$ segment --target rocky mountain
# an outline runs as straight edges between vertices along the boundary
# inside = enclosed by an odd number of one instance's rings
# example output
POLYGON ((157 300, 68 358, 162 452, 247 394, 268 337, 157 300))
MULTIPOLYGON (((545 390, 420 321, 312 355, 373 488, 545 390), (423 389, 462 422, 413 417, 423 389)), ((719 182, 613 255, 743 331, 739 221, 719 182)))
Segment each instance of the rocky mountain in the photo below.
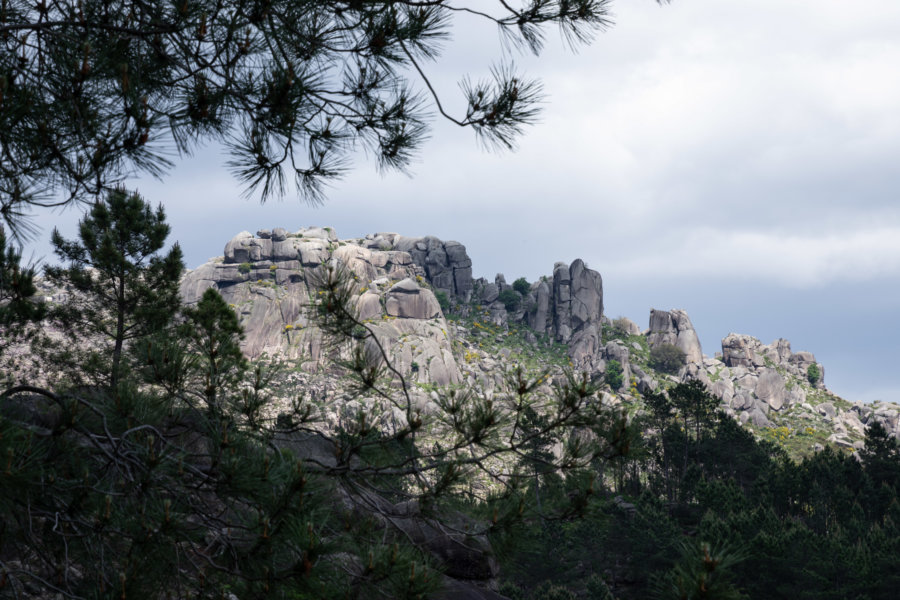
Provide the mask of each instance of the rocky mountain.
POLYGON ((466 382, 490 391, 503 381, 505 367, 511 362, 552 369, 569 366, 603 380, 609 361, 615 360, 623 370, 622 387, 611 391, 611 401, 640 403, 640 395, 683 380, 700 379, 722 400, 723 409, 759 434, 802 452, 829 444, 858 449, 867 424, 878 419, 897 437, 900 407, 889 403, 851 403, 832 394, 825 386, 825 367, 808 351, 793 352, 789 341, 780 339, 766 345, 751 336, 733 333, 723 338, 720 352, 705 356, 688 314, 683 310, 651 310, 647 330, 627 318, 609 319, 604 315, 602 276, 579 259, 568 265, 556 262, 550 275, 526 286, 508 284, 502 273, 491 280, 472 277, 472 261, 460 242, 382 232, 342 241, 331 228, 307 227, 291 232, 283 228, 239 233, 225 245, 224 253, 185 275, 180 290, 186 303, 196 302, 206 288, 216 287, 237 312, 246 331, 244 350, 250 358, 272 357, 295 362, 303 373, 323 375, 328 363, 321 336, 303 310, 316 290, 316 280, 325 264, 340 263, 353 274, 358 315, 376 331, 397 369, 421 390, 466 382), (677 373, 664 373, 652 367, 651 351, 665 345, 676 346, 684 355, 684 365, 677 373))

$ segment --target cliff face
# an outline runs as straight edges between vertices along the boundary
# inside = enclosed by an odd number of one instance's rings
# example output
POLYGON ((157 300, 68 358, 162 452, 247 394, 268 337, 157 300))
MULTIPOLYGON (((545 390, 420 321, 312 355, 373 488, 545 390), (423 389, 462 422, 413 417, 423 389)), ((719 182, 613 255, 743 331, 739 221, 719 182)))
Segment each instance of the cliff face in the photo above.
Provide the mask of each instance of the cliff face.
POLYGON ((238 313, 246 334, 243 349, 251 359, 265 355, 300 362, 303 369, 310 372, 324 366, 323 337, 310 323, 305 307, 317 292, 316 282, 326 262, 343 265, 352 275, 356 289, 355 299, 360 318, 371 325, 399 370, 411 373, 414 381, 444 385, 460 382, 460 374, 452 353, 445 320, 434 292, 427 287, 424 267, 415 263, 411 254, 382 242, 383 238, 340 241, 330 228, 304 228, 292 233, 277 228, 257 232, 256 236, 243 231, 226 244, 224 256, 210 261, 185 276, 181 285, 182 298, 187 303, 195 303, 207 288, 215 287, 238 313))

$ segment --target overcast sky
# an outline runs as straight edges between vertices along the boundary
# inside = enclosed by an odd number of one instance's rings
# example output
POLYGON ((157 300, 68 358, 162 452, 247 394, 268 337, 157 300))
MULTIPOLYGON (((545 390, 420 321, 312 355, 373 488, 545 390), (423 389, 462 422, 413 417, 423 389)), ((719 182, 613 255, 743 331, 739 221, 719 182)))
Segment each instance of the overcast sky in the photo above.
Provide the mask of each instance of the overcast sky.
MULTIPOLYGON (((825 367, 827 386, 849 400, 900 399, 900 153, 900 2, 886 0, 677 0, 664 8, 649 0, 620 0, 615 5, 615 27, 575 54, 551 31, 542 57, 515 56, 522 71, 543 81, 549 97, 540 124, 528 130, 515 153, 490 154, 480 148, 471 132, 435 120, 433 136, 408 175, 379 176, 363 156, 350 176, 332 188, 326 205, 315 209, 290 198, 262 206, 242 197, 215 146, 182 163, 162 181, 142 180, 133 183, 148 200, 163 203, 191 268, 222 252, 224 244, 240 230, 330 224, 342 238, 380 231, 455 239, 467 246, 477 276, 533 279, 552 272, 553 263, 581 258, 603 275, 607 316, 628 316, 646 328, 650 309, 686 308, 710 356, 729 332, 748 333, 767 343, 780 336, 791 340, 793 350, 810 350, 825 367)), ((451 109, 461 107, 456 81, 465 75, 480 78, 502 54, 496 30, 473 19, 459 18, 440 62, 429 66, 435 85, 451 109)), ((69 211, 40 216, 45 238, 54 224, 71 237, 79 214, 69 211)), ((37 258, 50 253, 44 240, 30 247, 37 258)))

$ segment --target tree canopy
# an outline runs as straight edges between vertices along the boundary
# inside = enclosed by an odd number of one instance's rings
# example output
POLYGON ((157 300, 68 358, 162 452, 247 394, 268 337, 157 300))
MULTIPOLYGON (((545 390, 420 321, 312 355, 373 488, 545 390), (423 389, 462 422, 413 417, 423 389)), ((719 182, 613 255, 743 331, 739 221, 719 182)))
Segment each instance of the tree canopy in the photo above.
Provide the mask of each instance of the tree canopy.
POLYGON ((496 65, 486 81, 461 80, 466 109, 455 116, 446 111, 429 80, 429 63, 437 59, 454 26, 466 19, 485 19, 496 24, 507 44, 540 53, 548 25, 557 25, 571 45, 588 43, 596 32, 610 25, 609 0, 536 0, 469 3, 453 0, 322 1, 318 0, 64 0, 44 1, 8 0, 0 11, 0 32, 4 49, 0 56, 0 212, 17 236, 28 232, 23 221, 31 208, 91 200, 134 174, 162 175, 172 164, 173 149, 181 156, 208 142, 223 142, 231 155, 228 165, 249 192, 260 191, 262 199, 285 194, 290 182, 308 202, 322 200, 324 184, 347 171, 350 153, 363 147, 382 169, 404 169, 427 135, 429 114, 433 109, 458 125, 471 128, 490 146, 511 147, 524 126, 536 120, 541 84, 521 76, 510 63, 496 65))

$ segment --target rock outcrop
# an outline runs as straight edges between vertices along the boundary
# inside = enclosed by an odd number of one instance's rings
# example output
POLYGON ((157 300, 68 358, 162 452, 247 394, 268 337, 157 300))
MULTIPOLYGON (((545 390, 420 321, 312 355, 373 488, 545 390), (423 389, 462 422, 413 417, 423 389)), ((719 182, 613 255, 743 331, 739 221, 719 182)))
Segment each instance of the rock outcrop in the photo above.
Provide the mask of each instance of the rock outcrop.
POLYGON ((527 322, 537 333, 545 333, 558 342, 569 344, 569 354, 576 367, 591 371, 601 357, 602 339, 603 292, 602 279, 599 273, 588 268, 581 259, 577 259, 568 266, 560 262, 555 264, 551 282, 542 281, 532 287, 531 298, 526 299, 532 310, 528 313, 527 322))
MULTIPOLYGON (((753 336, 731 333, 722 340, 722 354, 717 358, 704 357, 701 364, 695 369, 688 368, 685 377, 699 379, 708 385, 712 393, 720 397, 726 410, 739 418, 742 423, 751 423, 759 427, 772 427, 772 418, 778 414, 784 415, 793 410, 812 412, 812 406, 806 403, 810 394, 819 390, 827 393, 823 382, 824 368, 809 352, 791 352, 790 341, 779 339, 766 346, 753 336), (815 364, 821 377, 814 381, 809 380, 808 369, 815 364)), ((838 415, 824 416, 831 419, 838 415)))
POLYGON ((290 233, 282 228, 258 231, 256 237, 243 231, 226 244, 223 257, 212 260, 187 274, 181 282, 181 296, 187 304, 196 302, 206 288, 215 287, 237 311, 245 331, 242 349, 252 359, 263 355, 302 362, 305 369, 311 371, 321 366, 324 357, 322 336, 309 319, 305 309, 317 291, 317 281, 326 263, 341 264, 352 276, 359 318, 368 322, 386 348, 394 366, 417 382, 442 384, 459 383, 460 378, 447 333, 447 325, 435 295, 427 286, 424 268, 417 264, 410 253, 396 248, 377 235, 370 239, 341 241, 331 228, 310 227, 290 233))
POLYGON ((702 364, 703 356, 699 339, 686 311, 679 309, 669 311, 651 310, 648 337, 648 342, 651 349, 664 344, 674 345, 682 350, 685 354, 686 362, 697 365, 702 364))
POLYGON ((377 333, 393 364, 413 382, 442 384, 468 382, 489 391, 502 384, 508 355, 486 355, 464 337, 487 334, 445 322, 435 291, 445 292, 457 310, 474 314, 498 336, 514 323, 526 325, 537 335, 565 345, 572 366, 602 380, 608 361, 615 360, 623 367, 622 395, 642 394, 658 389, 661 381, 700 379, 722 400, 723 408, 741 422, 760 428, 777 426, 789 413, 828 421, 834 429, 833 444, 857 446, 867 424, 878 420, 896 435, 900 432, 900 410, 893 405, 852 407, 825 402, 824 368, 810 352, 792 352, 790 342, 781 338, 767 345, 750 336, 732 333, 722 340, 721 358, 704 357, 697 332, 685 310, 651 310, 645 346, 626 339, 641 333, 635 323, 621 318, 611 324, 623 339, 603 340, 603 288, 600 274, 587 268, 582 260, 554 265, 552 275, 533 283, 527 291, 510 285, 501 273, 492 280, 472 279, 472 262, 461 243, 429 237, 408 237, 393 233, 378 233, 343 241, 329 228, 310 227, 291 232, 282 228, 240 233, 225 245, 224 255, 187 274, 180 289, 186 302, 196 301, 207 287, 216 287, 236 309, 246 330, 244 350, 251 357, 266 355, 301 361, 307 373, 324 365, 323 340, 305 316, 304 308, 316 290, 315 281, 324 264, 339 263, 351 272, 358 287, 356 302, 358 313, 377 333), (647 365, 646 351, 664 344, 672 344, 685 352, 686 364, 676 378, 652 371, 647 365), (449 330, 466 358, 464 370, 459 365, 449 330))
POLYGON ((464 245, 455 241, 444 241, 432 236, 428 236, 420 238, 403 236, 395 233, 375 233, 358 240, 349 240, 362 247, 374 250, 385 251, 392 250, 407 253, 415 264, 421 268, 424 276, 435 289, 446 292, 461 301, 466 302, 470 300, 473 285, 472 270, 472 262, 467 253, 464 245))

